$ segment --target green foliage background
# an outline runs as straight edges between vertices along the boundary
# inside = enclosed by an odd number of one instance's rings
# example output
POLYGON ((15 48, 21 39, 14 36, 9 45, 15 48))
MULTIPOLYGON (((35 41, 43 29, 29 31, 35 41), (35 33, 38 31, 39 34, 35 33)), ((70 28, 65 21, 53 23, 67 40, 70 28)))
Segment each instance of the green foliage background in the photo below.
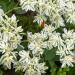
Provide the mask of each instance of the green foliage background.
MULTIPOLYGON (((28 31, 34 32, 32 33, 38 32, 42 29, 37 23, 33 23, 34 15, 36 15, 36 13, 30 11, 26 13, 25 12, 20 9, 22 8, 18 8, 16 7, 20 7, 18 1, 16 0, 0 0, 0 6, 5 12, 8 16, 12 16, 10 15, 15 14, 16 15, 18 20, 19 20, 18 25, 22 26, 24 30, 24 32, 26 34, 27 32, 28 31)), ((57 58, 59 57, 54 54, 54 53, 56 49, 54 50, 50 50, 52 51, 46 50, 45 51, 42 57, 42 60, 45 60, 47 65, 49 68, 47 71, 48 72, 44 75, 75 75, 75 67, 71 68, 66 67, 63 69, 60 68, 61 64, 58 60, 57 58)), ((4 69, 3 66, 0 66, 0 75, 22 75, 24 74, 20 71, 16 73, 15 73, 14 69, 8 70, 4 69)), ((27 43, 29 42, 25 41, 24 40, 26 40, 27 36, 26 38, 26 35, 25 36, 24 34, 23 39, 22 45, 26 48, 25 49, 27 48, 27 43)), ((67 29, 74 29, 75 31, 75 26, 71 25, 68 26, 68 24, 66 25, 67 29)), ((60 28, 56 31, 60 32, 61 31, 62 33, 62 28, 60 28)))

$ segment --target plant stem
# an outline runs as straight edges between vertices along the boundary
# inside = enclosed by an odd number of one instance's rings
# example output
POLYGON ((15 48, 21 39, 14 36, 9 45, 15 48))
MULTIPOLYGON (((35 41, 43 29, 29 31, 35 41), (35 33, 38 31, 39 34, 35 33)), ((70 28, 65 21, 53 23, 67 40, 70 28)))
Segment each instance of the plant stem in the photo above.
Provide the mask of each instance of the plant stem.
POLYGON ((20 9, 22 7, 16 7, 6 12, 5 14, 7 14, 13 11, 14 10, 20 9))

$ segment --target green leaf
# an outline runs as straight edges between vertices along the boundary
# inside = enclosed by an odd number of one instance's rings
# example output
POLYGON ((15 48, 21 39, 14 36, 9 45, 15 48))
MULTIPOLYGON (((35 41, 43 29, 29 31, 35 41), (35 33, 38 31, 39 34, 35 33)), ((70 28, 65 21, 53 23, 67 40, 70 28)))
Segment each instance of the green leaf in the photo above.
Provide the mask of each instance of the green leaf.
POLYGON ((54 62, 50 63, 51 69, 50 68, 51 75, 56 75, 56 68, 54 63, 52 63, 54 62))
POLYGON ((0 75, 3 75, 3 71, 1 69, 0 71, 0 75))
POLYGON ((59 68, 58 72, 57 70, 57 75, 66 75, 69 70, 69 67, 65 67, 63 68, 59 68))
POLYGON ((17 71, 17 75, 24 75, 22 71, 17 71))
POLYGON ((11 0, 0 0, 0 5, 2 9, 6 12, 10 10, 16 6, 16 2, 15 4, 14 0, 9 1, 11 0))
POLYGON ((44 53, 45 57, 45 60, 50 61, 48 62, 53 61, 54 61, 58 60, 58 56, 56 54, 56 49, 48 50, 46 49, 44 53))
POLYGON ((75 66, 71 68, 70 66, 70 69, 67 73, 66 75, 75 75, 75 66))

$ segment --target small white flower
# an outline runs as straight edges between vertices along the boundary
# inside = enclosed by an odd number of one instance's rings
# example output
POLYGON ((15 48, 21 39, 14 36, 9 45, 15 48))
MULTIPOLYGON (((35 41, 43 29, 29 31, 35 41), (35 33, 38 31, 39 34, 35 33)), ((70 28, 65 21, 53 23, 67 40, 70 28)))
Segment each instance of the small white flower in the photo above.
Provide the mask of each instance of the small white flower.
POLYGON ((28 63, 30 58, 29 53, 30 52, 27 52, 23 50, 19 52, 19 56, 21 57, 19 61, 23 63, 28 63))
POLYGON ((35 47, 35 43, 32 42, 32 43, 28 45, 28 47, 30 50, 34 50, 36 46, 35 47))
POLYGON ((70 24, 75 24, 75 12, 73 13, 68 15, 67 18, 67 22, 72 23, 70 24))
POLYGON ((62 62, 62 68, 66 66, 70 66, 73 67, 73 61, 74 63, 72 56, 68 55, 70 56, 66 56, 63 58, 59 60, 62 62))
POLYGON ((71 38, 71 40, 67 39, 66 41, 65 39, 65 44, 68 50, 73 50, 74 48, 74 42, 71 38))
POLYGON ((49 40, 47 41, 51 42, 49 43, 53 45, 53 47, 60 46, 58 45, 63 45, 63 40, 61 38, 59 33, 54 32, 54 33, 51 34, 53 35, 49 36, 49 40))
POLYGON ((27 12, 29 10, 35 11, 36 0, 19 0, 20 2, 21 7, 22 5, 22 9, 26 11, 27 12))
POLYGON ((73 36, 73 30, 70 30, 64 29, 64 31, 63 35, 62 35, 64 39, 72 38, 73 36))
POLYGON ((33 41, 33 42, 29 44, 28 48, 31 50, 32 50, 32 54, 36 56, 40 56, 38 55, 43 54, 42 43, 37 43, 40 41, 37 42, 33 41))
POLYGON ((3 16, 4 15, 4 11, 0 8, 0 16, 3 16))
POLYGON ((16 21, 16 16, 13 14, 11 18, 12 21, 16 21))
POLYGON ((16 17, 14 14, 12 17, 8 17, 3 11, 3 10, 0 9, 1 12, 0 13, 1 18, 0 23, 0 51, 2 54, 1 58, 0 59, 1 64, 5 66, 9 69, 11 69, 11 64, 15 62, 17 60, 16 57, 16 52, 13 51, 19 46, 17 45, 20 45, 22 37, 20 34, 23 30, 20 25, 18 28, 17 23, 16 17))
POLYGON ((43 16, 45 20, 49 19, 52 25, 53 25, 57 28, 61 26, 64 26, 64 21, 62 17, 62 14, 66 20, 66 22, 68 22, 72 24, 75 24, 75 17, 74 19, 75 15, 74 14, 75 10, 74 12, 75 8, 74 9, 75 6, 72 0, 56 0, 55 2, 51 0, 19 0, 21 6, 23 10, 28 11, 29 10, 38 12, 37 13, 37 15, 36 19, 33 21, 37 21, 40 25, 40 22, 44 19, 40 18, 39 17, 38 15, 43 16), (50 18, 47 18, 48 17, 50 18))
POLYGON ((12 52, 10 53, 11 52, 7 52, 3 54, 0 59, 0 63, 7 67, 9 69, 11 69, 11 64, 15 62, 13 61, 16 60, 16 56, 12 54, 16 54, 12 52))
POLYGON ((41 15, 37 15, 36 17, 35 15, 35 18, 33 22, 37 22, 40 26, 42 22, 47 20, 45 16, 41 15))
POLYGON ((31 75, 29 74, 33 75, 37 74, 35 75, 42 75, 42 74, 46 72, 44 71, 48 68, 45 66, 45 63, 39 63, 39 59, 35 57, 32 58, 31 57, 28 61, 30 62, 26 62, 25 59, 26 61, 26 58, 22 60, 25 61, 25 64, 24 62, 23 64, 21 60, 20 63, 22 63, 22 66, 23 70, 25 73, 25 75, 31 75))
POLYGON ((42 33, 46 35, 46 36, 51 35, 51 34, 55 29, 56 28, 51 25, 47 26, 49 25, 46 25, 41 32, 42 33))

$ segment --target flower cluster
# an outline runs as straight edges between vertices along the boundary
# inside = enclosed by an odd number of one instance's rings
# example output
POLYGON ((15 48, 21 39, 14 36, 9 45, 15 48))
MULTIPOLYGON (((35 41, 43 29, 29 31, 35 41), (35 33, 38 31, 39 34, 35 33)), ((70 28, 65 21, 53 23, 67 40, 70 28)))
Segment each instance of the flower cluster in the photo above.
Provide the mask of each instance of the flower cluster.
POLYGON ((26 13, 28 10, 35 11, 37 12, 37 16, 35 16, 35 21, 37 21, 40 25, 40 21, 43 20, 47 20, 48 19, 54 27, 58 28, 58 27, 66 25, 64 23, 64 18, 66 22, 73 24, 75 24, 75 6, 72 0, 19 0, 21 6, 24 11, 25 9, 26 13))
POLYGON ((21 27, 22 26, 17 27, 17 23, 16 16, 14 15, 11 16, 13 17, 9 17, 2 11, 4 10, 0 9, 1 13, 0 11, 0 51, 2 55, 0 59, 0 63, 7 67, 7 68, 11 69, 11 63, 14 63, 16 59, 16 53, 18 52, 14 51, 18 46, 19 45, 20 45, 22 37, 20 34, 23 30, 21 27))
POLYGON ((44 51, 43 48, 45 48, 45 44, 46 43, 42 42, 48 38, 46 34, 42 33, 44 32, 32 34, 32 32, 28 32, 27 38, 29 42, 28 47, 28 51, 23 50, 19 52, 20 59, 19 62, 18 61, 15 65, 16 71, 19 70, 21 70, 22 69, 24 73, 25 71, 25 75, 31 75, 29 74, 34 75, 40 75, 44 74, 46 69, 48 69, 48 66, 47 68, 44 62, 40 62, 41 56, 42 55, 44 51))
POLYGON ((41 57, 44 52, 44 50, 48 49, 49 50, 54 50, 53 48, 57 49, 56 50, 56 55, 59 55, 60 59, 59 59, 62 64, 61 66, 62 68, 66 66, 73 66, 73 63, 75 63, 75 31, 73 30, 67 30, 67 28, 66 27, 62 27, 62 32, 55 31, 61 26, 65 26, 67 22, 68 23, 71 24, 75 24, 75 6, 73 2, 73 0, 19 0, 19 2, 22 8, 22 10, 25 10, 26 12, 30 10, 35 12, 36 10, 37 16, 36 14, 34 22, 39 22, 37 23, 41 25, 41 22, 44 23, 44 27, 41 31, 37 33, 27 32, 28 50, 23 50, 17 51, 17 48, 20 46, 22 37, 21 34, 23 30, 21 26, 17 26, 17 22, 18 22, 15 15, 13 15, 10 17, 7 16, 1 8, 0 11, 0 54, 1 52, 0 60, 0 64, 2 64, 8 68, 9 69, 11 69, 11 65, 13 62, 13 66, 15 69, 15 71, 21 70, 26 73, 24 74, 27 75, 40 75, 44 74, 48 67, 47 68, 44 61, 40 61, 41 59, 41 57), (49 25, 48 25, 44 22, 46 21, 49 25), (17 56, 19 56, 18 60, 17 57, 17 56))
POLYGON ((38 58, 36 57, 31 58, 29 54, 30 52, 27 51, 27 52, 24 50, 23 50, 19 52, 19 56, 21 57, 19 61, 20 65, 21 63, 21 69, 16 63, 16 69, 18 70, 23 69, 23 72, 25 72, 25 75, 41 75, 46 72, 44 71, 48 68, 45 66, 45 63, 40 63, 38 58))
POLYGON ((50 25, 48 26, 47 24, 44 29, 39 33, 35 33, 33 34, 29 32, 28 34, 28 38, 29 42, 30 42, 28 46, 29 50, 31 50, 33 55, 36 57, 37 55, 39 58, 42 53, 43 55, 44 49, 48 49, 51 50, 52 48, 56 48, 57 52, 56 50, 56 55, 59 55, 60 57, 60 62, 62 63, 62 67, 69 66, 73 66, 72 62, 73 63, 75 63, 74 57, 75 57, 74 47, 75 45, 75 33, 73 30, 69 30, 65 29, 67 28, 63 29, 63 34, 56 32, 54 27, 50 25))
POLYGON ((45 48, 51 49, 55 47, 57 49, 56 54, 56 55, 60 55, 60 60, 62 63, 62 67, 67 66, 65 65, 72 66, 74 65, 71 63, 75 63, 74 58, 75 54, 74 50, 75 46, 74 48, 75 44, 75 32, 72 30, 68 30, 65 28, 63 29, 63 33, 59 33, 55 31, 57 30, 54 30, 61 26, 65 26, 65 21, 66 23, 75 24, 75 5, 73 1, 74 0, 33 0, 35 1, 31 0, 19 0, 20 2, 20 4, 23 10, 25 10, 27 12, 28 10, 35 11, 37 12, 37 16, 35 16, 35 18, 34 22, 37 21, 40 25, 40 21, 41 22, 48 20, 49 20, 49 23, 47 23, 51 25, 48 26, 47 24, 45 27, 40 33, 37 33, 33 34, 29 32, 28 35, 28 41, 30 42, 28 46, 29 50, 31 50, 33 55, 36 56, 40 57, 41 53, 42 55, 44 51, 44 47, 45 48), (69 58, 71 59, 68 59, 69 58))
MULTIPOLYGON (((44 73, 46 72, 44 71, 48 68, 45 66, 45 63, 40 62, 40 57, 37 57, 40 56, 40 52, 42 55, 43 51, 44 50, 40 50, 41 48, 38 47, 37 49, 35 46, 36 50, 34 51, 32 51, 32 54, 31 51, 27 51, 23 50, 19 51, 19 55, 18 52, 16 49, 22 45, 20 45, 22 37, 21 34, 23 30, 21 26, 18 27, 17 24, 16 16, 14 14, 12 17, 8 17, 1 8, 0 11, 1 11, 0 14, 1 18, 0 21, 0 53, 2 54, 0 59, 0 63, 2 64, 9 69, 11 69, 11 65, 13 62, 13 66, 15 69, 15 71, 23 69, 23 70, 25 73, 25 75, 31 75, 29 74, 36 75, 40 75, 44 73), (17 55, 21 56, 20 57, 19 61, 17 61, 17 55), (33 56, 37 54, 38 56, 33 56), (32 56, 30 56, 31 53, 32 56), (37 50, 39 49, 39 51, 37 50)), ((33 45, 31 43, 28 48, 29 48, 33 45)), ((27 37, 31 37, 31 38, 33 37, 29 34, 28 34, 29 36, 27 37)), ((39 44, 43 41, 41 40, 40 40, 39 44)), ((37 35, 38 37, 41 36, 38 32, 39 36, 37 35)), ((35 42, 33 43, 36 43, 36 47, 38 44, 35 42)), ((35 38, 36 40, 36 35, 35 38)))

